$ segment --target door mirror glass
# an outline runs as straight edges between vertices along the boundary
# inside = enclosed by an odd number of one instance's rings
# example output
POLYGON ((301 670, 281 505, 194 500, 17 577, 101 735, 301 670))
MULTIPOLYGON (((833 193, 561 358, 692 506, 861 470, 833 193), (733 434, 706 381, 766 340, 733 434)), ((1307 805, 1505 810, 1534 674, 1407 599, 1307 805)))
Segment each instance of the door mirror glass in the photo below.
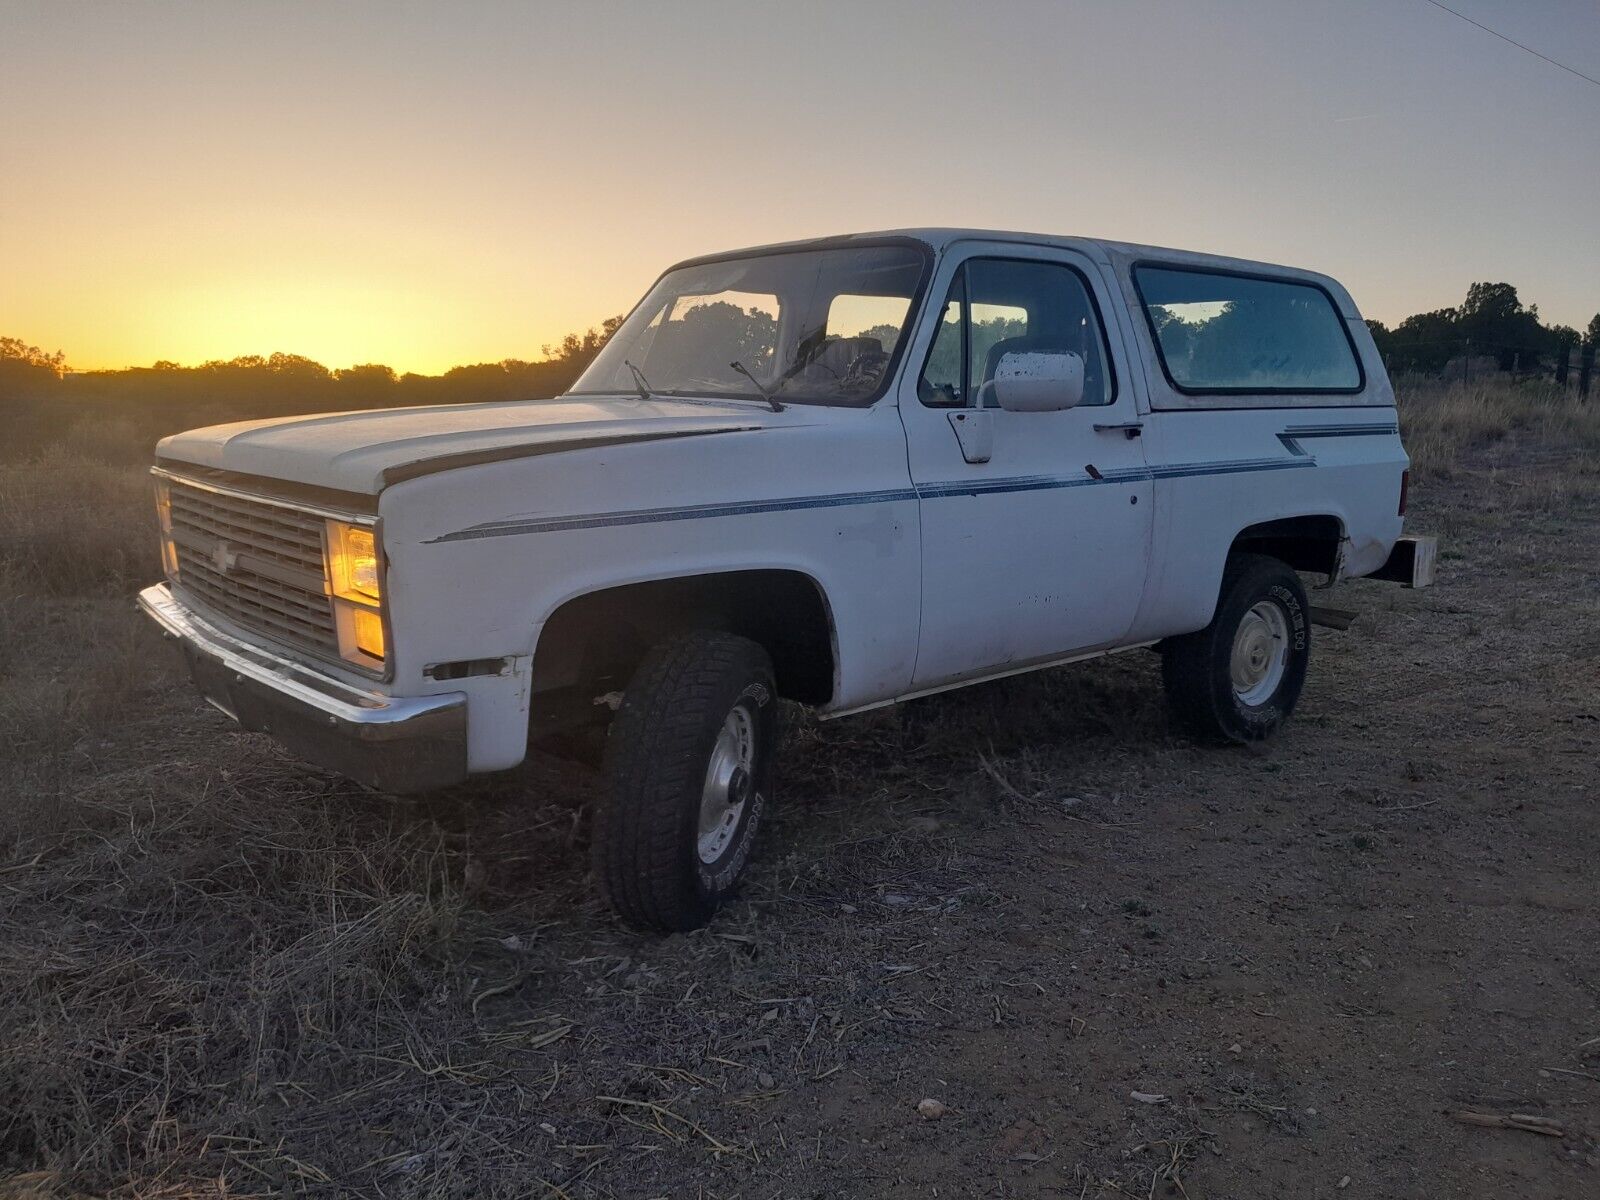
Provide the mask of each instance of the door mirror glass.
POLYGON ((1000 408, 1015 412, 1044 412, 1065 410, 1077 406, 1084 398, 1085 364, 1082 356, 1072 352, 1006 352, 1002 356, 986 389, 992 389, 993 398, 1000 408))

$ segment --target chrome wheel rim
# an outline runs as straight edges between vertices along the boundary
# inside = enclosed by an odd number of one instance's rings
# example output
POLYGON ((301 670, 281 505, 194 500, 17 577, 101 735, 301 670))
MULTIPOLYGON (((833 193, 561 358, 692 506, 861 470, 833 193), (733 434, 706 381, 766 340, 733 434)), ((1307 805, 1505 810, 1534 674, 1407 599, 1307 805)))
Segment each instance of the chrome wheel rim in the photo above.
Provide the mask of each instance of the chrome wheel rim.
POLYGON ((1277 690, 1286 672, 1290 644, 1287 618, 1279 604, 1264 600, 1254 605, 1243 617, 1235 634, 1230 661, 1231 681, 1235 696, 1246 706, 1257 706, 1267 701, 1277 690))
POLYGON ((703 788, 698 827, 697 852, 701 862, 708 865, 715 863, 725 854, 733 841, 753 788, 757 742, 755 721, 747 707, 741 703, 732 709, 725 720, 711 752, 703 788))

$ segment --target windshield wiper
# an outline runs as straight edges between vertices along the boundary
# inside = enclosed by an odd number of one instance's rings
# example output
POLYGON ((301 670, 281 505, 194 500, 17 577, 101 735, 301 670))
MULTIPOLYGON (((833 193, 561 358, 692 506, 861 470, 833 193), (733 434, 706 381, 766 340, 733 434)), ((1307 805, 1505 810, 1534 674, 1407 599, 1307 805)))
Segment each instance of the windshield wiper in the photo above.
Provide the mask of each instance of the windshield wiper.
POLYGON ((773 412, 784 412, 784 407, 742 362, 736 360, 729 364, 731 368, 750 380, 760 394, 762 399, 768 404, 773 412))
POLYGON ((624 359, 624 364, 632 374, 640 399, 647 401, 652 400, 652 392, 642 371, 629 360, 624 359))

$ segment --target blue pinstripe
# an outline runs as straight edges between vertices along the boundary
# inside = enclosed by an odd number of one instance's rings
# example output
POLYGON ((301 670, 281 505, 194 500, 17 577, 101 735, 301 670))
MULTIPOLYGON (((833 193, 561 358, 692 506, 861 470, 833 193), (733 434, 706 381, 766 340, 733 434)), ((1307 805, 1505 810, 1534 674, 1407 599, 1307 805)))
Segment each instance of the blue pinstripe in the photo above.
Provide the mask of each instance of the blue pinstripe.
POLYGON ((1392 422, 1373 424, 1322 425, 1290 426, 1276 436, 1291 453, 1300 456, 1309 456, 1309 452, 1300 444, 1300 439, 1398 435, 1398 425, 1392 422))
POLYGON ((1098 479, 1090 476, 1023 476, 994 479, 958 480, 924 484, 911 488, 842 493, 819 496, 668 507, 535 519, 495 522, 445 534, 430 540, 436 543, 550 532, 871 504, 1132 483, 1179 478, 1307 468, 1316 466, 1315 459, 1300 452, 1299 457, 1246 459, 1227 462, 1173 464, 1107 470, 1098 479))

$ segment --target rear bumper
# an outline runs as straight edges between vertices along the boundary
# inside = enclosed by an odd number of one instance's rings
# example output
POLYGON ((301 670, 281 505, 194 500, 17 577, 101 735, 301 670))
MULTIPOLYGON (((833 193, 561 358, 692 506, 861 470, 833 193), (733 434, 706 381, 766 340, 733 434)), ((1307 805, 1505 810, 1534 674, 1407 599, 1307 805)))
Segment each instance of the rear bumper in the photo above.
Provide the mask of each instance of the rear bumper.
POLYGON ((1404 535, 1398 539, 1385 563, 1367 577, 1374 579, 1399 583, 1406 587, 1419 588, 1431 586, 1434 580, 1434 568, 1437 555, 1436 537, 1426 535, 1404 535))
POLYGON ((164 583, 145 589, 138 597, 139 606, 182 650, 195 683, 205 699, 247 729, 269 733, 299 757, 369 785, 392 792, 420 791, 456 783, 467 775, 467 699, 461 692, 421 697, 398 697, 356 686, 236 638, 182 603, 164 583))

